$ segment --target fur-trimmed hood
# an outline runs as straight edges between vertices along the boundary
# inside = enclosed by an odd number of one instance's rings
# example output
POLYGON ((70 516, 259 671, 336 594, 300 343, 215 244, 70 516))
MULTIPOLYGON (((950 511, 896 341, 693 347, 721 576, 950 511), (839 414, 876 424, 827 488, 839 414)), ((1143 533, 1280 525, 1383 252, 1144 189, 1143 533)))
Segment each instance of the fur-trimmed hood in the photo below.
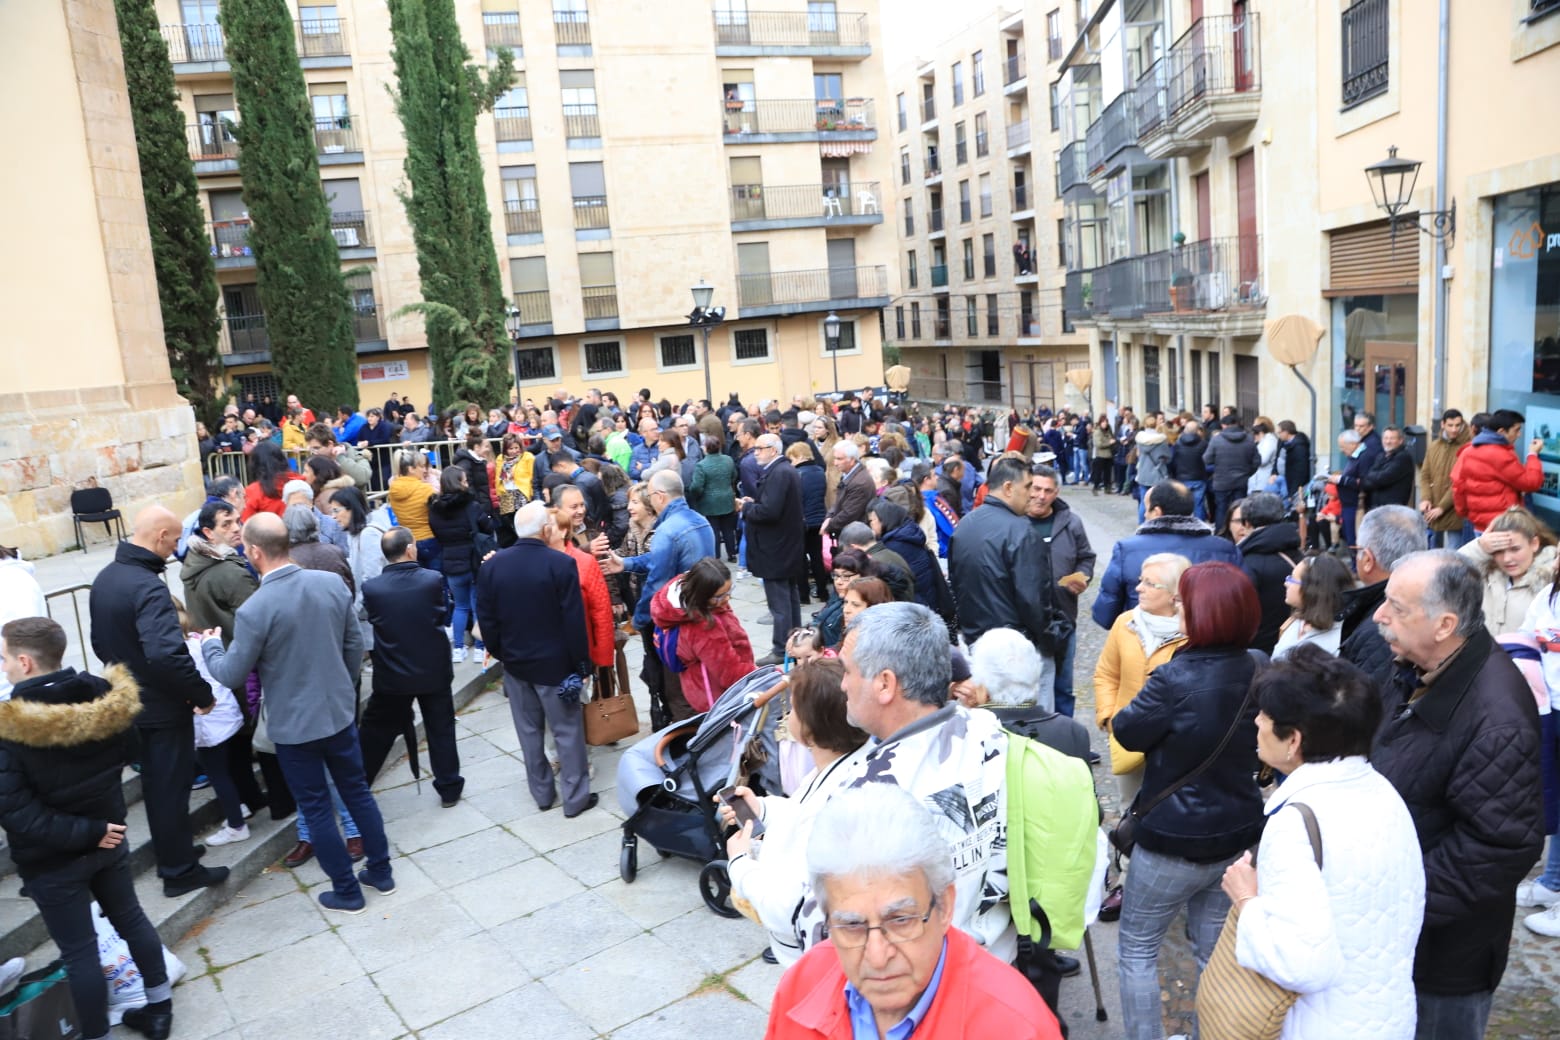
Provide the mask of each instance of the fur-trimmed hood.
POLYGON ((1213 526, 1193 516, 1162 515, 1147 520, 1137 528, 1136 534, 1163 534, 1204 535, 1213 533, 1213 526))
POLYGON ((141 709, 139 687, 129 670, 118 664, 108 666, 102 678, 68 668, 17 685, 9 701, 0 702, 0 739, 35 748, 75 747, 115 738, 130 728, 141 709))

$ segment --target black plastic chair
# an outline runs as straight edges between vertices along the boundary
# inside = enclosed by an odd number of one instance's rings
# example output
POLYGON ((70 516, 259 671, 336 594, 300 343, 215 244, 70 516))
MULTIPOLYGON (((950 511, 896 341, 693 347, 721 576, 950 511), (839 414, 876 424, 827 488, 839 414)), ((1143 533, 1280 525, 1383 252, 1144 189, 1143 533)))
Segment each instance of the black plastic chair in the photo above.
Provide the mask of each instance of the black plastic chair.
POLYGON ((86 546, 82 527, 83 523, 104 523, 106 534, 112 536, 116 526, 118 531, 118 540, 123 541, 125 537, 122 513, 114 507, 111 492, 106 488, 94 487, 73 490, 70 501, 78 544, 85 552, 86 546))

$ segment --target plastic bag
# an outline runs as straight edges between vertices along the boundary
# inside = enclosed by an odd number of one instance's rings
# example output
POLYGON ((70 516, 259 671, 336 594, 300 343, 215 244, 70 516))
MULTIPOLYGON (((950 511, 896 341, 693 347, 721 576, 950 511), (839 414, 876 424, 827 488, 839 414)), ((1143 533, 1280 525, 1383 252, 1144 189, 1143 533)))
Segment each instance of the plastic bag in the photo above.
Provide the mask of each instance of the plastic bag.
MULTIPOLYGON (((132 958, 128 945, 105 916, 95 900, 92 904, 93 921, 98 940, 99 958, 109 991, 109 1020, 111 1025, 119 1025, 125 1010, 144 1006, 147 1002, 141 971, 132 958)), ((186 973, 186 967, 180 959, 164 946, 163 957, 170 985, 176 984, 186 973)))

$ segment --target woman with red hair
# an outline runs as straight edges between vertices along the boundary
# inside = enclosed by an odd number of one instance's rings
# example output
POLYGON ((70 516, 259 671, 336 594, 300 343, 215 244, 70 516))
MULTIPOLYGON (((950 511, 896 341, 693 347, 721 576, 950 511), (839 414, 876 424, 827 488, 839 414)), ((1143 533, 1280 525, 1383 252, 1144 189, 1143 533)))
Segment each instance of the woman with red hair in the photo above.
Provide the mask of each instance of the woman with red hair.
POLYGON ((1207 966, 1231 903, 1221 886, 1224 869, 1260 838, 1264 808, 1257 782, 1255 705, 1249 694, 1262 655, 1247 650, 1262 616, 1256 590, 1241 569, 1224 562, 1207 562, 1187 568, 1177 586, 1186 641, 1182 649, 1152 673, 1139 694, 1113 717, 1112 734, 1124 749, 1145 753, 1144 783, 1129 811, 1137 815, 1136 845, 1124 883, 1118 954, 1125 1035, 1130 1040, 1155 1040, 1163 1036, 1157 959, 1159 947, 1177 913, 1185 906, 1188 930, 1200 968, 1207 966))

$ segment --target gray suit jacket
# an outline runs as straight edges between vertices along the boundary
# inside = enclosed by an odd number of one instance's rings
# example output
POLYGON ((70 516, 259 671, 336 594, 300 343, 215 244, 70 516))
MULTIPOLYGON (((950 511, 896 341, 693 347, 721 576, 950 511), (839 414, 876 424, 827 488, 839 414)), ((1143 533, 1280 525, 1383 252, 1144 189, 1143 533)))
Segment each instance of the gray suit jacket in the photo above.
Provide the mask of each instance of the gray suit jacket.
POLYGON ((200 647, 211 675, 231 689, 242 690, 250 671, 258 669, 266 707, 267 734, 274 743, 296 745, 334 735, 354 722, 356 703, 354 680, 361 666, 363 640, 350 595, 340 578, 328 572, 304 570, 291 565, 266 574, 258 590, 237 610, 231 642, 225 651, 219 639, 208 639, 200 647))

